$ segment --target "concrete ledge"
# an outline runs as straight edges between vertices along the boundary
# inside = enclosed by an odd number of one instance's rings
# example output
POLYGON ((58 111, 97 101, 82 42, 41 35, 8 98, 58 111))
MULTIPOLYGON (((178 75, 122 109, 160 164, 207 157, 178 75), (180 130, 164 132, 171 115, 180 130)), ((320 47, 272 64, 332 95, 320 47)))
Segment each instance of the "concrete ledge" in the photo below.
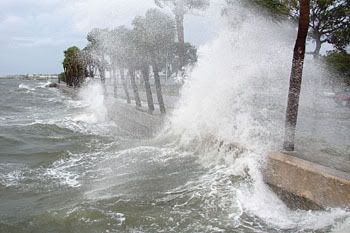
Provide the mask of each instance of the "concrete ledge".
POLYGON ((337 170, 298 158, 289 153, 274 152, 268 155, 267 163, 263 173, 265 182, 273 187, 309 201, 310 201, 323 208, 334 207, 339 207, 346 208, 350 207, 350 174, 342 171, 337 170))
POLYGON ((119 101, 113 101, 111 107, 108 112, 109 118, 116 122, 120 127, 127 131, 131 133, 136 137, 150 137, 155 135, 162 127, 164 120, 164 116, 160 115, 152 115, 137 108, 131 104, 123 103, 119 101))

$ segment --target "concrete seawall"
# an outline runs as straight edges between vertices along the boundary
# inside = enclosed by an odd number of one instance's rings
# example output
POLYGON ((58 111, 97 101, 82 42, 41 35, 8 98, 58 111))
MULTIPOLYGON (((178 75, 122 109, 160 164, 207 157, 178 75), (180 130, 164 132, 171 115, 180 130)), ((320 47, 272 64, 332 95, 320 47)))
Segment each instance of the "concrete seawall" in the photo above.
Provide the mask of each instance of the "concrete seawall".
POLYGON ((346 172, 341 171, 301 159, 290 153, 273 152, 268 155, 267 162, 264 172, 264 178, 265 182, 281 191, 287 192, 311 202, 322 208, 335 207, 339 207, 346 208, 350 207, 350 174, 346 172))

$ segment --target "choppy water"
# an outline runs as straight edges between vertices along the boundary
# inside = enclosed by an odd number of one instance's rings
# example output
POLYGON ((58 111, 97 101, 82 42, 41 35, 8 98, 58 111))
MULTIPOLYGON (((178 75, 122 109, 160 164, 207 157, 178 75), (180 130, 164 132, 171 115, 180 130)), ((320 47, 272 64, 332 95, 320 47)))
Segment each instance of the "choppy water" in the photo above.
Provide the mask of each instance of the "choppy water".
POLYGON ((84 95, 72 96, 59 90, 45 88, 44 83, 36 81, 10 80, 0 79, 0 233, 27 232, 159 232, 325 232, 348 229, 349 214, 346 210, 338 209, 316 212, 289 210, 262 182, 256 168, 258 164, 256 159, 240 153, 220 151, 214 144, 201 145, 201 150, 193 141, 191 145, 181 146, 172 136, 144 139, 136 139, 131 133, 121 129, 108 115, 108 111, 102 106, 105 102, 98 91, 93 95, 98 106, 93 109, 84 100, 84 95))

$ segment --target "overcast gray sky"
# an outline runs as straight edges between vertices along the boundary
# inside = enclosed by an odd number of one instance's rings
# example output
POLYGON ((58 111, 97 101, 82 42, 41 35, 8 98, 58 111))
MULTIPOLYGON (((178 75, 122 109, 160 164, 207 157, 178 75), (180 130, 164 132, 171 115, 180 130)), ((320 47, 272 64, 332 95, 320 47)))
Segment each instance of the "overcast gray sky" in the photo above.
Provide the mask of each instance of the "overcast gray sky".
MULTIPOLYGON (((61 65, 64 49, 70 46, 75 45, 82 47, 86 44, 85 38, 88 31, 95 27, 112 27, 120 25, 129 25, 135 15, 143 15, 147 9, 155 7, 153 0, 0 0, 0 75, 15 74, 40 73, 57 73, 62 71, 61 65)), ((210 19, 198 16, 188 16, 185 21, 186 27, 186 40, 191 42, 198 46, 204 43, 210 39, 215 35, 215 28, 210 19)))

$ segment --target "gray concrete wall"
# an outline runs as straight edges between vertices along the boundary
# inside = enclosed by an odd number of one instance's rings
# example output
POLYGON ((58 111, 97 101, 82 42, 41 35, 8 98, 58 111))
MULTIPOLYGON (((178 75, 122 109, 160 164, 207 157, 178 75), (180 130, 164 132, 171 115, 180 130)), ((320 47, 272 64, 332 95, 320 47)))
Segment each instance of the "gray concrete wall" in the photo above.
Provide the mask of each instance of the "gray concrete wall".
POLYGON ((350 174, 342 171, 337 170, 314 163, 298 158, 290 154, 276 152, 268 154, 267 163, 263 173, 265 182, 284 191, 308 200, 323 208, 334 207, 339 207, 346 208, 350 207, 350 174))

